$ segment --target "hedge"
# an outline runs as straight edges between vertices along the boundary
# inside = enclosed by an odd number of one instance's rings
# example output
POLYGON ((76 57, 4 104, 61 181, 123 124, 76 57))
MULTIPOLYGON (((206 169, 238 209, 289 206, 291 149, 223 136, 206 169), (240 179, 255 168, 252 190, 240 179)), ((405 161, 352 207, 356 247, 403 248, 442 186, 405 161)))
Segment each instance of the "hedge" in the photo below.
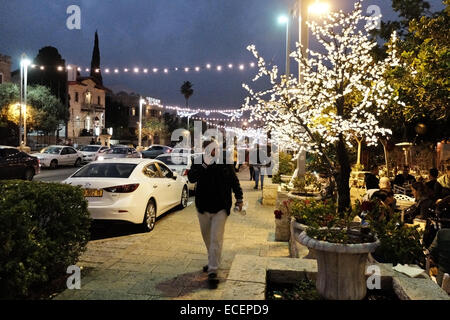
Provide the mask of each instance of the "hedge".
POLYGON ((61 184, 19 181, 0 181, 0 299, 17 299, 25 298, 37 288, 45 287, 51 281, 60 277, 65 274, 68 266, 76 264, 80 255, 84 251, 89 240, 91 219, 87 207, 87 203, 80 188, 61 184))

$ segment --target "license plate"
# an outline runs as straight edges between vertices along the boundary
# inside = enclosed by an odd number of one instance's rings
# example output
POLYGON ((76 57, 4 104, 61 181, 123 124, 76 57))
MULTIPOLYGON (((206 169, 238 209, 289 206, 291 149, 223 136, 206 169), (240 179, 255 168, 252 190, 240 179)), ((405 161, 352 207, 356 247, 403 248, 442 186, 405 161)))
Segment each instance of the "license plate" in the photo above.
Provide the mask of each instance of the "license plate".
POLYGON ((101 189, 84 189, 84 197, 102 197, 103 195, 103 190, 101 189))

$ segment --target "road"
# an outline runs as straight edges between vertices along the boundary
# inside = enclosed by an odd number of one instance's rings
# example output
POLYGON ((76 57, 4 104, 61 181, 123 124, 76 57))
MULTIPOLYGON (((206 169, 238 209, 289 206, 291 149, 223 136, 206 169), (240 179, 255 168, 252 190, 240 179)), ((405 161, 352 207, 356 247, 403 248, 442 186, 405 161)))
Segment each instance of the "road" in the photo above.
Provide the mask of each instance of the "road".
POLYGON ((41 167, 41 171, 40 174, 34 177, 34 181, 49 182, 61 182, 66 179, 76 171, 80 168, 70 167, 63 167, 54 170, 50 169, 42 169, 41 167))

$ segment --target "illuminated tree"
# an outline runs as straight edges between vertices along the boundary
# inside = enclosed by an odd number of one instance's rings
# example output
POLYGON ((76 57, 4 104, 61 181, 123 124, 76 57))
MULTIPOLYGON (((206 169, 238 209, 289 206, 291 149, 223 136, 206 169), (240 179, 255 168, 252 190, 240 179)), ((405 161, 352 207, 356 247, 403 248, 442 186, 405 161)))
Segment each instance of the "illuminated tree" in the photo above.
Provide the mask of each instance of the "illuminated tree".
MULTIPOLYGON (((399 64, 394 44, 390 47, 389 55, 382 61, 375 62, 370 52, 377 45, 370 37, 369 32, 375 25, 374 21, 380 17, 367 17, 362 15, 362 6, 359 1, 351 13, 333 12, 321 18, 319 22, 308 23, 313 35, 324 49, 320 52, 306 50, 308 56, 303 56, 301 45, 297 45, 297 50, 291 54, 301 66, 301 81, 283 76, 278 82, 278 69, 275 65, 269 71, 263 58, 259 56, 254 45, 247 47, 258 60, 259 72, 254 81, 266 76, 270 77, 271 89, 255 92, 247 84, 243 85, 249 93, 243 108, 251 112, 251 120, 263 120, 267 128, 284 143, 289 143, 291 147, 301 148, 307 151, 320 154, 337 180, 339 209, 343 211, 350 206, 350 196, 349 179, 351 170, 348 151, 356 134, 369 145, 376 145, 380 136, 390 135, 391 131, 380 126, 379 121, 380 112, 389 104, 403 105, 395 95, 393 89, 386 83, 384 75, 388 66, 399 64), (325 151, 330 146, 336 153, 337 163, 333 163, 325 151)), ((395 44, 395 33, 391 43, 395 44)))

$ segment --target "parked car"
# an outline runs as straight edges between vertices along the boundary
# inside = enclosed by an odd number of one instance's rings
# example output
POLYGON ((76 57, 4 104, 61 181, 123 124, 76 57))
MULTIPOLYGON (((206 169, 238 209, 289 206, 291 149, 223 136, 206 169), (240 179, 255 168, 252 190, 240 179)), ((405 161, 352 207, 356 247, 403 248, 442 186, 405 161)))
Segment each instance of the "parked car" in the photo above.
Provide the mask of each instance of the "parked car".
POLYGON ((82 163, 87 163, 96 160, 98 156, 102 154, 109 149, 108 147, 99 145, 89 145, 81 148, 80 151, 83 155, 82 163))
POLYGON ((172 151, 172 153, 181 154, 179 153, 184 154, 194 154, 194 149, 190 148, 174 148, 172 151))
MULTIPOLYGON (((157 157, 156 159, 162 162, 168 166, 172 171, 177 172, 177 174, 183 177, 188 181, 187 175, 191 167, 194 160, 194 156, 186 153, 172 153, 168 154, 164 154, 157 157)), ((189 190, 195 190, 196 183, 188 183, 189 190)))
POLYGON ((66 166, 70 165, 76 167, 81 165, 83 157, 83 154, 72 147, 66 146, 53 145, 45 148, 39 153, 34 155, 40 160, 41 167, 48 167, 54 169, 60 166, 66 166))
POLYGON ((88 202, 88 208, 94 220, 117 220, 130 222, 136 224, 142 224, 146 231, 150 231, 154 228, 157 217, 175 207, 185 208, 188 203, 189 192, 186 180, 170 170, 165 164, 157 160, 141 159, 112 159, 101 161, 93 162, 80 169, 62 183, 81 187, 88 202))
POLYGON ((114 147, 114 148, 107 150, 102 154, 100 154, 95 158, 100 161, 104 160, 109 159, 132 158, 142 158, 142 157, 141 153, 136 150, 135 148, 127 147, 114 147))
POLYGON ((158 156, 162 154, 171 153, 173 149, 171 147, 159 145, 152 145, 146 150, 142 152, 142 154, 143 158, 147 158, 154 159, 158 156))
POLYGON ((24 152, 22 152, 16 148, 12 147, 4 146, 0 146, 0 179, 22 179, 30 181, 33 180, 34 176, 40 173, 40 168, 39 159, 24 152))

